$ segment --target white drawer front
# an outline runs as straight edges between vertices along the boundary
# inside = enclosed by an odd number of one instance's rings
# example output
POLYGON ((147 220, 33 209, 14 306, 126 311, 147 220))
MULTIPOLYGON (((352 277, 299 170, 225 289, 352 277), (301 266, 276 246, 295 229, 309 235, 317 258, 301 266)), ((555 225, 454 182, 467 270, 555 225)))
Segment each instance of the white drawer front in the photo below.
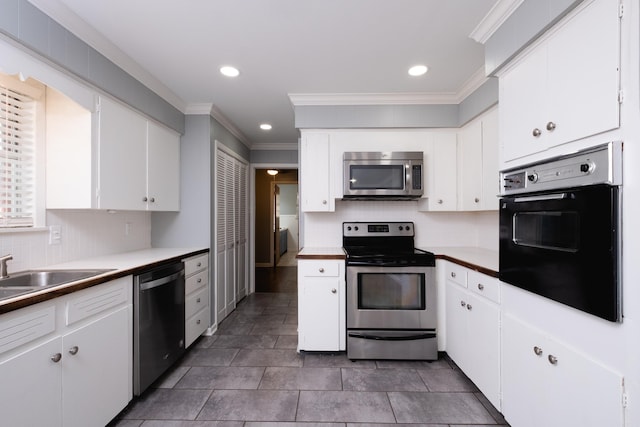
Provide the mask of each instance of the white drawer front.
POLYGON ((466 288, 467 286, 467 270, 466 268, 450 262, 445 265, 447 266, 445 271, 446 279, 457 283, 466 288))
POLYGON ((340 266, 339 262, 335 261, 324 261, 320 260, 316 261, 308 261, 307 260, 298 263, 298 267, 302 276, 307 276, 320 277, 324 276, 331 277, 335 277, 339 276, 340 272, 340 266))
POLYGON ((205 254, 186 259, 184 260, 185 268, 185 275, 188 276, 198 271, 203 269, 208 268, 208 254, 209 253, 205 254))
POLYGON ((13 349, 51 333, 55 330, 55 307, 51 306, 39 310, 16 316, 11 314, 0 317, 0 354, 13 349))
POLYGON ((185 317, 188 318, 197 312, 204 308, 208 306, 208 290, 209 289, 205 288, 201 290, 188 297, 185 302, 185 317))
POLYGON ((66 316, 66 324, 70 325, 93 315, 115 307, 128 301, 128 295, 133 293, 132 277, 125 277, 103 285, 99 285, 79 292, 72 297, 67 303, 66 316))
POLYGON ((485 275, 475 271, 469 271, 468 276, 468 288, 472 291, 487 298, 492 301, 500 304, 500 284, 498 279, 485 275))
POLYGON ((204 270, 186 278, 185 285, 185 295, 187 295, 198 289, 203 287, 208 284, 208 270, 204 270))
POLYGON ((210 313, 208 308, 205 308, 197 313, 186 321, 185 334, 185 347, 187 347, 193 343, 209 326, 209 319, 210 313))

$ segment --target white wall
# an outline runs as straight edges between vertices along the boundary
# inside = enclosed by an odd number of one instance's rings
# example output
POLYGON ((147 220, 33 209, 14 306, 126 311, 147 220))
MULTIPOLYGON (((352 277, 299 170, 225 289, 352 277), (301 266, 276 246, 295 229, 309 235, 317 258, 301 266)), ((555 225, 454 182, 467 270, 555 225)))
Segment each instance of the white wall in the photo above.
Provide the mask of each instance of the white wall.
POLYGON ((150 214, 146 212, 124 212, 108 213, 104 211, 75 211, 58 210, 47 212, 47 225, 59 225, 61 230, 61 244, 49 245, 49 231, 37 231, 5 232, 0 233, 0 255, 10 254, 14 257, 8 264, 9 272, 38 268, 78 259, 148 248, 150 247, 150 214), (128 223, 129 234, 124 233, 128 223))

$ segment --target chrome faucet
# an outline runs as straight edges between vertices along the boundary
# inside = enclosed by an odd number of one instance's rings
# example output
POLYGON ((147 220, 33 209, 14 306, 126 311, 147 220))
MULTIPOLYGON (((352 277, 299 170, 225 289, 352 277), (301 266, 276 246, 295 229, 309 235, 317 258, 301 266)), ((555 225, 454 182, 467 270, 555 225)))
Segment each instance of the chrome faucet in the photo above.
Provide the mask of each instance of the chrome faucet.
POLYGON ((9 277, 7 267, 7 261, 11 260, 13 259, 12 255, 7 255, 0 257, 0 279, 4 279, 9 277))

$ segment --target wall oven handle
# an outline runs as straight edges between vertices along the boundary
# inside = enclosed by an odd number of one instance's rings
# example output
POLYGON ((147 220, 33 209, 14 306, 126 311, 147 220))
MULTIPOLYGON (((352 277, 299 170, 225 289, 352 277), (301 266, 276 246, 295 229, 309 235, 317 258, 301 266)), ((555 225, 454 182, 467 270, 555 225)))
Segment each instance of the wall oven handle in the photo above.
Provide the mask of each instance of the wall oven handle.
POLYGON ((357 338, 373 340, 392 341, 404 341, 424 339, 435 338, 437 333, 433 332, 421 333, 407 335, 397 336, 387 336, 354 332, 349 332, 348 334, 350 337, 357 338))
POLYGON ((534 196, 518 197, 513 200, 517 203, 522 202, 540 201, 555 200, 559 200, 568 198, 568 193, 556 193, 558 194, 553 194, 534 196))

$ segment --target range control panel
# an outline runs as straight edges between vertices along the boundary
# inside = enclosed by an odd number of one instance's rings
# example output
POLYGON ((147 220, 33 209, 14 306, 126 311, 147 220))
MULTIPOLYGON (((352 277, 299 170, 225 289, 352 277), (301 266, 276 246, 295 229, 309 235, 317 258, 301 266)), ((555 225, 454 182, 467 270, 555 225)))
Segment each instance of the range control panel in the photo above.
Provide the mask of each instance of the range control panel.
POLYGON ((373 237, 406 236, 414 237, 414 222, 346 222, 343 225, 343 236, 348 237, 373 237))
POLYGON ((506 195, 560 189, 598 184, 621 185, 622 175, 622 142, 613 142, 601 146, 542 162, 504 171, 501 172, 501 194, 506 195))

